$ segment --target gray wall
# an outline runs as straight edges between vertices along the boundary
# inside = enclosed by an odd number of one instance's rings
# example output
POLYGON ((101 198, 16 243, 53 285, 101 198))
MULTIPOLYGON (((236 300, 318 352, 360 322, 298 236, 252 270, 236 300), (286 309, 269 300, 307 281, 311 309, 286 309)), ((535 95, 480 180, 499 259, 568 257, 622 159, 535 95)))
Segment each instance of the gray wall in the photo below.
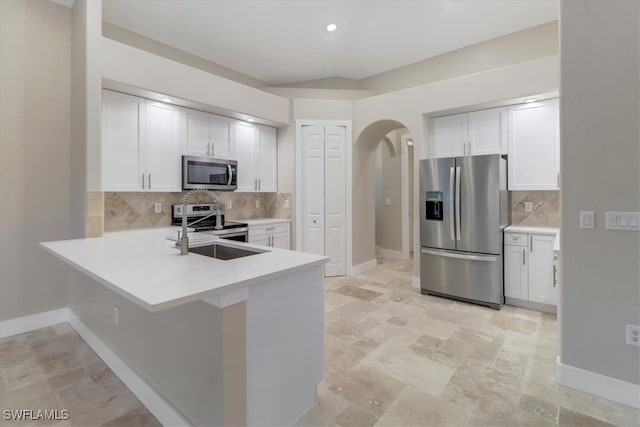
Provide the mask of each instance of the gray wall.
POLYGON ((561 363, 640 385, 640 349, 625 344, 625 324, 640 324, 640 233, 604 230, 605 211, 640 211, 640 76, 639 71, 640 43, 640 3, 636 1, 562 1, 561 6, 561 171, 562 175, 561 210, 562 273, 560 322, 561 330, 561 363), (579 210, 594 210, 596 214, 596 230, 582 230, 578 228, 579 210))
POLYGON ((376 150, 376 195, 375 218, 376 225, 375 238, 376 246, 386 250, 402 251, 402 227, 401 170, 400 135, 407 132, 406 128, 401 131, 395 130, 386 135, 386 139, 380 142, 376 150), (384 205, 385 199, 391 200, 391 205, 384 205))
POLYGON ((46 311, 66 306, 66 271, 61 263, 37 247, 39 241, 69 238, 70 162, 70 60, 71 10, 47 1, 0 1, 0 219, 0 321, 46 311))

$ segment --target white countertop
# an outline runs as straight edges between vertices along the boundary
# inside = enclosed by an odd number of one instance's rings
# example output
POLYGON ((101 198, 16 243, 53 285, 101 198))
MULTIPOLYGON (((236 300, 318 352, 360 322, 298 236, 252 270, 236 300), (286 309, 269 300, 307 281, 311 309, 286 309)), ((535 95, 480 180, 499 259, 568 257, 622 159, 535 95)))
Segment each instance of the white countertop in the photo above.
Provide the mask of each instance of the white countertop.
POLYGON ((292 219, 270 218, 259 218, 257 219, 235 220, 233 221, 246 223, 250 226, 254 226, 267 225, 279 223, 291 223, 292 219))
POLYGON ((126 298, 150 311, 158 311, 222 293, 246 287, 264 280, 325 263, 329 258, 312 254, 238 242, 224 241, 230 246, 240 246, 260 249, 266 252, 246 257, 225 261, 195 254, 180 257, 179 250, 174 247, 174 242, 166 239, 172 228, 160 228, 107 233, 104 237, 47 242, 40 243, 44 249, 126 298))
POLYGON ((558 235, 559 233, 559 228, 543 227, 520 226, 514 225, 510 225, 503 230, 506 232, 531 233, 536 234, 543 234, 558 235))

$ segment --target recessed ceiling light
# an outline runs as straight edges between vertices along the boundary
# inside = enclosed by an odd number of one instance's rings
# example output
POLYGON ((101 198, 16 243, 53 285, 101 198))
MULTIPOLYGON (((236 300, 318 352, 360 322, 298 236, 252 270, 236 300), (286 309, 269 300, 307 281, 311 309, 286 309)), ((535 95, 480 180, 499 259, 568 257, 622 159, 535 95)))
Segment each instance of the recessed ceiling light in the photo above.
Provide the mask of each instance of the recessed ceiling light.
POLYGON ((250 118, 246 121, 250 122, 254 122, 256 120, 252 118, 250 118))
POLYGON ((335 24, 329 24, 328 26, 327 24, 326 30, 330 32, 332 32, 336 30, 337 29, 337 25, 335 24))
POLYGON ((524 100, 525 103, 529 103, 537 101, 537 98, 528 98, 524 100))
POLYGON ((162 98, 161 100, 162 102, 171 103, 173 102, 172 99, 168 98, 162 98))

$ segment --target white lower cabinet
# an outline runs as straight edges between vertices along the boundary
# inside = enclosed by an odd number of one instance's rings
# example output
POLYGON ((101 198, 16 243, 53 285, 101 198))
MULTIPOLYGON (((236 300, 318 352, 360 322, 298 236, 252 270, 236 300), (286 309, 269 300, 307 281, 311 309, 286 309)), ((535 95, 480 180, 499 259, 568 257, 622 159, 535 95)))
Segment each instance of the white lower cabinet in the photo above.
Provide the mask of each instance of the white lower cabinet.
POLYGON ((516 305, 520 302, 529 302, 553 306, 557 306, 557 290, 554 278, 554 253, 553 248, 556 236, 548 234, 514 233, 506 232, 504 249, 505 275, 504 279, 505 295, 508 303, 516 305))
POLYGON ((249 243, 257 244, 267 246, 283 249, 290 249, 290 224, 287 220, 283 222, 274 222, 267 224, 255 225, 249 224, 249 243))

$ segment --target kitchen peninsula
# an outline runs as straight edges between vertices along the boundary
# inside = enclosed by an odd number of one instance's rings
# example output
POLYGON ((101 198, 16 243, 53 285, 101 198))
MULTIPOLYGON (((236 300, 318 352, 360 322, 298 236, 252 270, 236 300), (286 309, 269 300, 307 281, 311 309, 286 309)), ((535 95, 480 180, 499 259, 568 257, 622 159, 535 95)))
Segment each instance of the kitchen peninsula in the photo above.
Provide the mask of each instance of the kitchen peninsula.
MULTIPOLYGON (((210 242, 259 252, 253 255, 227 260, 217 259, 192 253, 184 257, 166 237, 173 230, 166 228, 109 233, 103 237, 40 243, 41 247, 84 274, 70 273, 69 306, 73 317, 80 320, 132 370, 162 397, 188 423, 196 425, 291 425, 316 403, 316 385, 323 378, 323 267, 327 257, 269 247, 219 240, 212 236, 210 242)), ((201 232, 191 243, 201 245, 206 238, 201 232)))

